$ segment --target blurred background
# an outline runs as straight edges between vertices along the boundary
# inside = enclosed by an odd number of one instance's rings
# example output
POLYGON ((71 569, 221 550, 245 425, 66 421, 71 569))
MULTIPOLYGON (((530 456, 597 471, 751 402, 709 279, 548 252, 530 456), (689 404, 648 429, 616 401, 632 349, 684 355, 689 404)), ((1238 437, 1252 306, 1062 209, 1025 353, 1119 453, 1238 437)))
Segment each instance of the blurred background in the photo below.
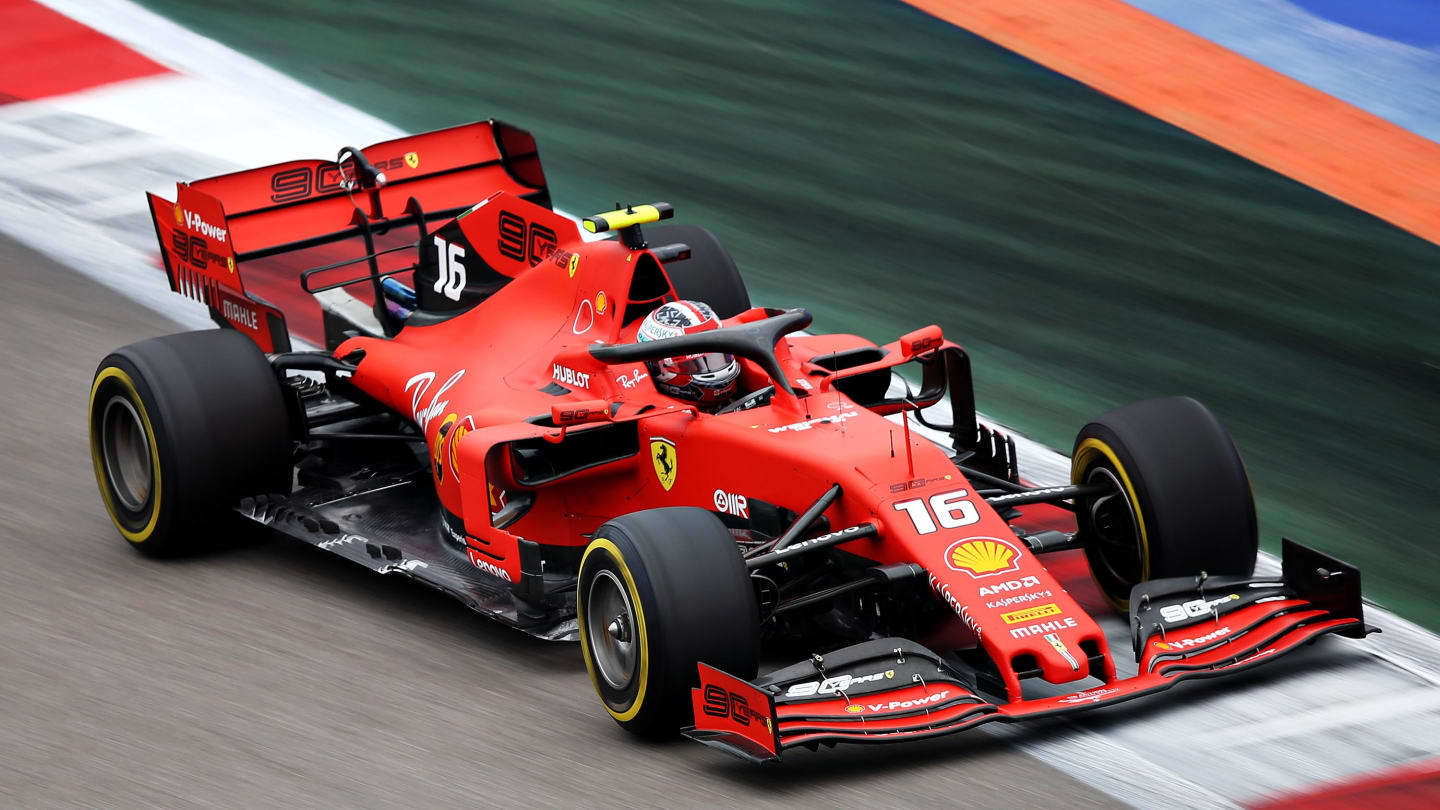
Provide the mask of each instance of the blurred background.
MULTIPOLYGON (((1439 544, 1440 498, 1440 5, 1428 0, 638 0, 616 3, 552 0, 0 0, 0 458, 0 616, 0 807, 761 806, 888 806, 1264 808, 1334 806, 1435 806, 1440 777, 1440 659, 1439 544), (1324 642, 1244 677, 1182 687, 1172 699, 916 744, 787 753, 783 769, 755 769, 697 745, 635 745, 602 713, 575 648, 523 637, 401 577, 380 578, 307 545, 255 535, 217 540, 217 552, 166 565, 141 558, 119 540, 96 495, 84 413, 95 365, 109 349, 154 335, 212 326, 203 307, 168 291, 142 189, 170 195, 175 183, 491 117, 534 133, 557 209, 583 216, 623 201, 671 201, 679 222, 708 226, 734 253, 757 303, 811 308, 817 329, 886 340, 933 322, 970 351, 983 413, 1065 454, 1087 420, 1134 399, 1188 393, 1207 404, 1235 436, 1252 476, 1267 551, 1288 535, 1358 564, 1381 636, 1324 642)), ((1117 648, 1125 647, 1123 620, 1108 616, 1117 648)))
MULTIPOLYGON (((1434 528, 1440 521, 1440 282, 1436 245, 902 2, 859 0, 719 0, 704 3, 495 0, 433 4, 338 0, 145 1, 145 5, 410 132, 493 116, 535 132, 557 206, 575 213, 606 209, 615 200, 670 200, 680 219, 712 228, 735 255, 757 301, 810 307, 820 330, 854 332, 881 341, 933 321, 973 354, 981 410, 1031 437, 1065 451, 1085 421, 1116 405, 1151 396, 1188 393, 1206 403, 1237 438, 1259 501, 1264 547, 1276 552, 1283 533, 1360 565, 1369 596, 1432 628, 1440 627, 1440 606, 1432 596, 1440 552, 1434 528)), ((1416 3, 1380 3, 1364 14, 1348 2, 1190 4, 1142 0, 1134 3, 1348 101, 1386 114, 1409 130, 1436 137, 1435 9, 1416 3)), ((1344 153, 1341 171, 1364 175, 1367 152, 1344 153)), ((1241 105, 1252 88, 1233 86, 1241 105)))

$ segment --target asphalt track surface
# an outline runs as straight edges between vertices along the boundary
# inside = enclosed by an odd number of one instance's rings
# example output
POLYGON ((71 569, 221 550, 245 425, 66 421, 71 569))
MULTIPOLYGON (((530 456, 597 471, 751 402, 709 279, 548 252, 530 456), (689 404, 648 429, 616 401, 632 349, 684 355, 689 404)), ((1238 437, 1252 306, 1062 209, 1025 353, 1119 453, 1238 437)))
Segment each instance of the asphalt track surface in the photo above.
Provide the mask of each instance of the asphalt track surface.
POLYGON ((603 714, 574 645, 538 641, 490 622, 419 584, 374 574, 313 548, 248 527, 228 534, 211 554, 174 562, 150 561, 127 548, 102 511, 89 459, 85 404, 95 366, 107 350, 176 329, 153 313, 7 239, 0 239, 0 398, 0 456, 6 461, 0 485, 0 720, 0 806, 19 808, 626 806, 820 806, 1112 807, 1116 801, 981 733, 901 746, 862 746, 789 754, 781 767, 758 768, 690 743, 642 744, 630 739, 603 714))

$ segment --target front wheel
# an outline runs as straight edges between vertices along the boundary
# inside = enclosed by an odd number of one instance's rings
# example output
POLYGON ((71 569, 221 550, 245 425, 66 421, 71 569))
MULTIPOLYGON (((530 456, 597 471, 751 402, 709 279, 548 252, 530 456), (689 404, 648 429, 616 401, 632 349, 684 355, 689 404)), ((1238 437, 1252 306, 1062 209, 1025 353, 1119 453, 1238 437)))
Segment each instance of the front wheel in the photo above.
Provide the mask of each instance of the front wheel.
POLYGON ((1113 409, 1085 426, 1077 436, 1072 461, 1073 484, 1107 484, 1111 492, 1077 502, 1077 528, 1095 580, 1105 598, 1119 611, 1128 611, 1130 590, 1136 585, 1153 579, 1200 574, 1250 576, 1258 554, 1258 532, 1252 491, 1242 460, 1230 436, 1207 409, 1192 398, 1178 397, 1147 400, 1113 409))
POLYGON ((702 662, 744 679, 754 678, 758 669, 759 647, 758 608, 748 573, 733 538, 715 515, 696 508, 663 508, 622 516, 601 526, 582 557, 577 585, 577 611, 582 650, 591 681, 611 717, 626 730, 647 737, 667 736, 692 723, 690 690, 698 685, 697 664, 702 662))

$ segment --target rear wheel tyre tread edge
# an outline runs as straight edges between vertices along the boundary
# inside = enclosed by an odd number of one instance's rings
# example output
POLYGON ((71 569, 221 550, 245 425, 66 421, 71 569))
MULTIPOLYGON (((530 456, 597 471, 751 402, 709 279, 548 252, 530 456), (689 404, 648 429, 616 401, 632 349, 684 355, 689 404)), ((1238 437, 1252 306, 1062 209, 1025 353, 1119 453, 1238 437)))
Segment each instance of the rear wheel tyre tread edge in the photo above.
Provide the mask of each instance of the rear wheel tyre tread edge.
POLYGON ((691 259, 669 263, 663 268, 678 296, 683 299, 700 300, 711 306, 721 319, 731 317, 750 308, 751 301, 742 276, 733 258, 713 233, 703 227, 691 225, 653 226, 646 232, 651 244, 659 245, 674 242, 684 242, 691 248, 691 259))

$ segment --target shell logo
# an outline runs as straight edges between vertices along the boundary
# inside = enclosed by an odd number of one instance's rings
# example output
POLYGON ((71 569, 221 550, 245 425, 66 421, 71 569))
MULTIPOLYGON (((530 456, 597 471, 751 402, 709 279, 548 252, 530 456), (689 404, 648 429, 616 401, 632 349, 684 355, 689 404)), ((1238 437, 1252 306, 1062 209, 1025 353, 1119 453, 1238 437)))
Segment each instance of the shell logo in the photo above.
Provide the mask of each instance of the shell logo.
POLYGON ((596 295, 594 304, 596 312, 599 314, 604 314, 608 305, 607 297, 604 291, 599 291, 596 295))
POLYGON ((173 209, 175 221, 177 225, 183 224, 184 220, 182 210, 179 204, 176 204, 173 209))
POLYGON ((845 707, 845 711, 852 714, 857 714, 864 711, 864 707, 859 704, 850 704, 845 707))
POLYGON ((984 577, 1016 571, 1019 567, 1019 551, 1007 541, 996 538, 984 537, 977 537, 959 541, 950 546, 946 552, 946 563, 953 570, 964 572, 973 577, 984 577))

